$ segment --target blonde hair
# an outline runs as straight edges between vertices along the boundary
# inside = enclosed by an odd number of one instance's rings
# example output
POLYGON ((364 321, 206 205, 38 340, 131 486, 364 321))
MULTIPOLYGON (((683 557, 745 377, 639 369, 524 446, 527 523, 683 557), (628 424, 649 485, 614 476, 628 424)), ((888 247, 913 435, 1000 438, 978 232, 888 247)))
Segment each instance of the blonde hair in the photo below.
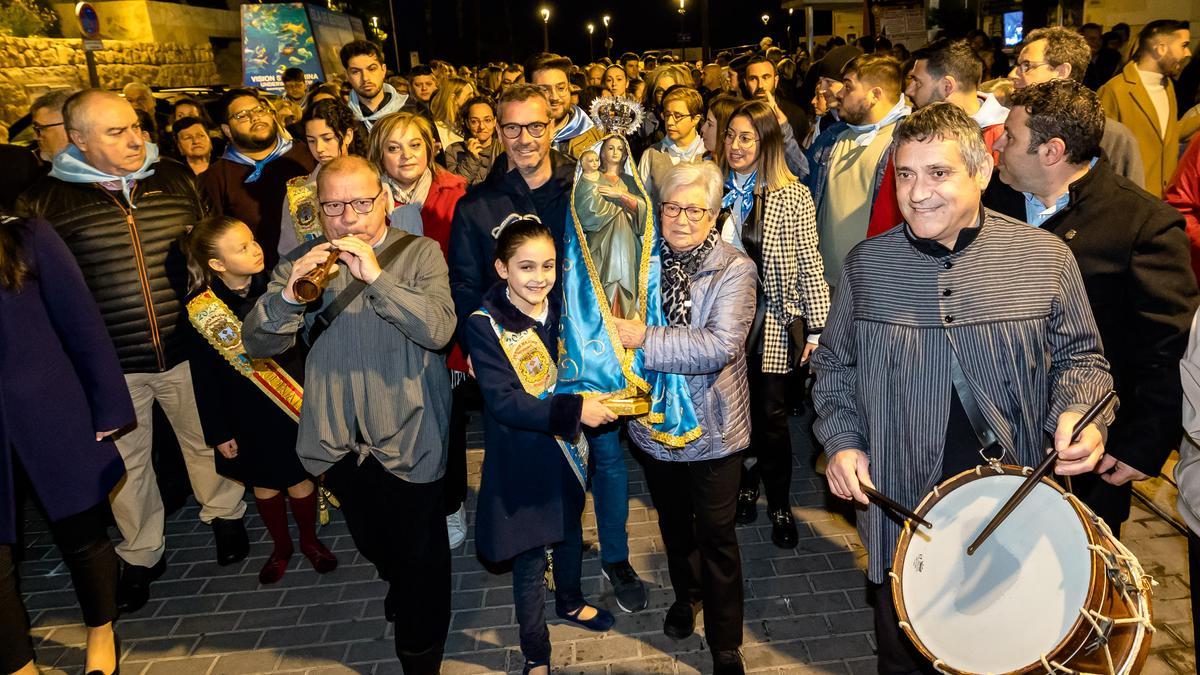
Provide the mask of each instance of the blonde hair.
POLYGON ((430 110, 435 121, 443 124, 449 129, 459 129, 457 123, 459 108, 456 102, 463 89, 474 86, 469 80, 456 76, 449 76, 439 87, 430 102, 430 110))
MULTIPOLYGON (((744 117, 748 119, 758 138, 758 153, 756 159, 759 181, 765 181, 767 191, 776 191, 797 180, 787 167, 784 153, 782 132, 773 110, 765 103, 756 99, 740 104, 730 116, 725 129, 729 129, 734 118, 744 117)), ((727 174, 730 169, 725 152, 721 152, 719 159, 722 170, 727 174)))
POLYGON ((425 146, 427 157, 427 167, 435 177, 440 169, 434 160, 434 129, 428 120, 421 115, 409 112, 398 112, 383 117, 372 127, 368 140, 367 159, 381 175, 387 175, 383 162, 386 144, 395 132, 405 133, 410 126, 414 125, 425 146))

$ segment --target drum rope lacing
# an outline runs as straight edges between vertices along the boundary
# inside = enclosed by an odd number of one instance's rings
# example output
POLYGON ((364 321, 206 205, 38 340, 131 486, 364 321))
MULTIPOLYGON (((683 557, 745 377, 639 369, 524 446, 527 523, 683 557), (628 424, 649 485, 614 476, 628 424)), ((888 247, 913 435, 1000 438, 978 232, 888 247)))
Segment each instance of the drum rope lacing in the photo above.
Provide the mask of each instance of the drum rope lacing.
MULTIPOLYGON (((1115 675, 1116 671, 1107 637, 1115 626, 1139 624, 1151 635, 1155 629, 1149 617, 1139 612, 1139 604, 1130 595, 1130 585, 1140 593, 1147 593, 1155 583, 1152 577, 1141 572, 1140 564, 1134 554, 1112 534, 1111 529, 1103 520, 1093 515, 1091 519, 1093 524, 1114 546, 1116 554, 1099 544, 1089 544, 1087 548, 1103 560, 1107 571, 1119 570, 1122 564, 1131 571, 1138 570, 1141 578, 1129 580, 1133 583, 1116 583, 1121 599, 1134 616, 1123 619, 1110 618, 1085 607, 1080 608, 1080 615, 1091 624, 1103 648, 1108 675, 1115 675), (1101 623, 1108 624, 1106 629, 1101 623)), ((1048 674, 1082 675, 1083 674, 1051 660, 1044 654, 1039 657, 1048 674)), ((1064 492, 1061 497, 1084 509, 1082 513, 1091 513, 1074 493, 1064 492)), ((1124 578, 1120 576, 1115 582, 1124 578)))

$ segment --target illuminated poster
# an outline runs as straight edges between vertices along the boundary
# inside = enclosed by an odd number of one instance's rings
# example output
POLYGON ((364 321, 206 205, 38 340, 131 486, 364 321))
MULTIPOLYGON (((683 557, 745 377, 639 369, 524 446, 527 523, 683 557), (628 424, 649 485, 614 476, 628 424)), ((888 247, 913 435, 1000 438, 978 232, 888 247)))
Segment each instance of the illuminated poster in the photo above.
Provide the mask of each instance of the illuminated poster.
POLYGON ((279 94, 283 93, 282 74, 286 68, 297 67, 304 71, 307 82, 326 79, 321 63, 316 57, 313 33, 304 5, 299 3, 281 4, 241 4, 243 59, 243 83, 247 86, 255 87, 279 94))
POLYGON ((307 5, 308 12, 316 41, 319 60, 326 74, 340 74, 343 69, 340 62, 339 51, 343 45, 354 40, 365 39, 362 22, 345 14, 314 5, 307 5))

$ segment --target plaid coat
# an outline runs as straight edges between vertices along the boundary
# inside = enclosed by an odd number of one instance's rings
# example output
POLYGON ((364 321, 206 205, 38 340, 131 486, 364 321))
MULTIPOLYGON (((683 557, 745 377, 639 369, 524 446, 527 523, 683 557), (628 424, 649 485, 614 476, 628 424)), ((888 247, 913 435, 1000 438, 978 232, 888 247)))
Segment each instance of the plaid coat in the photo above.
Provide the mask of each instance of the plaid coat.
POLYGON ((818 248, 815 207, 809 189, 798 180, 780 189, 766 193, 762 227, 762 260, 758 261, 766 307, 762 369, 764 373, 785 374, 790 372, 788 327, 795 319, 804 318, 810 333, 820 332, 824 328, 830 305, 830 292, 824 277, 824 267, 818 248))

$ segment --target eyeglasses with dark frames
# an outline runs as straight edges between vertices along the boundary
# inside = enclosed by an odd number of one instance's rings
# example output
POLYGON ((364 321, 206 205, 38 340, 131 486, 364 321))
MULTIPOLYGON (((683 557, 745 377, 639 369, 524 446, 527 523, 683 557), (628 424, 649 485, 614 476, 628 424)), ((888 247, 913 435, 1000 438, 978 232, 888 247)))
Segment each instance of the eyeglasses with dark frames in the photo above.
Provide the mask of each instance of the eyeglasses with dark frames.
POLYGON ((383 191, 382 186, 380 190, 375 196, 368 198, 362 198, 346 201, 321 201, 320 205, 324 214, 330 217, 338 217, 344 214, 346 205, 350 205, 357 214, 364 215, 371 213, 374 209, 375 203, 383 191))

